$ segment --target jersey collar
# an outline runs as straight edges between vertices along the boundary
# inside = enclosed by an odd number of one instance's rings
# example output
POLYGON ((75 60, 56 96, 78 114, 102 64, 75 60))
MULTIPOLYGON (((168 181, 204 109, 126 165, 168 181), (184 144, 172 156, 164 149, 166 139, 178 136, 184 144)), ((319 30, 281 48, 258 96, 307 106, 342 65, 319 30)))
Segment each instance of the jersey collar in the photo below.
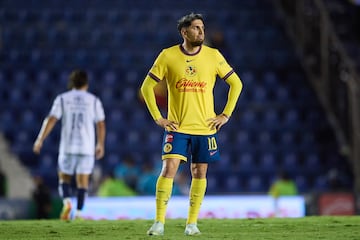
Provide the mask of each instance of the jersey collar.
POLYGON ((183 47, 181 43, 179 46, 182 53, 186 54, 184 55, 192 56, 196 55, 201 51, 202 47, 202 45, 200 45, 200 47, 198 51, 194 53, 191 54, 186 51, 183 47))

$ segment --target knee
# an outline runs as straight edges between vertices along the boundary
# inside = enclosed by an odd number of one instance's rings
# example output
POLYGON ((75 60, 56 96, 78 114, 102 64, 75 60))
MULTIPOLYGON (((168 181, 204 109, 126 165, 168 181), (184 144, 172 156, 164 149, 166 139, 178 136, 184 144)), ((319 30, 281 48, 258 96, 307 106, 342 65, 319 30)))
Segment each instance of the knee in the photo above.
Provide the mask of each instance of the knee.
POLYGON ((207 170, 207 165, 203 164, 199 165, 200 164, 193 164, 191 168, 192 177, 194 178, 203 179, 201 178, 206 178, 207 170))
POLYGON ((177 169, 174 167, 168 166, 164 166, 162 169, 161 175, 164 177, 169 178, 174 178, 176 174, 177 169))

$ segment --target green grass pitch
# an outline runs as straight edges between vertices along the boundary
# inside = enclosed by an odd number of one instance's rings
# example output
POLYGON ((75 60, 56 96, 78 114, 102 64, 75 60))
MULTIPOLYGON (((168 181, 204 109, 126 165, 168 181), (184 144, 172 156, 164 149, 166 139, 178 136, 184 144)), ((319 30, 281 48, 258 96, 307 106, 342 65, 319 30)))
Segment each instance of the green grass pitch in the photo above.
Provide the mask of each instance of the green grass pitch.
POLYGON ((56 239, 97 240, 102 239, 106 240, 119 239, 131 240, 142 239, 165 239, 169 240, 178 239, 209 239, 224 240, 228 239, 239 240, 296 240, 309 239, 338 240, 356 240, 360 239, 360 216, 338 217, 331 217, 320 216, 316 217, 292 218, 241 219, 200 219, 198 223, 199 228, 203 234, 196 236, 183 236, 185 219, 168 219, 165 226, 165 236, 147 236, 146 232, 153 222, 152 220, 117 220, 79 221, 66 222, 58 220, 32 220, 0 221, 0 239, 4 240, 21 239, 27 240, 56 239))

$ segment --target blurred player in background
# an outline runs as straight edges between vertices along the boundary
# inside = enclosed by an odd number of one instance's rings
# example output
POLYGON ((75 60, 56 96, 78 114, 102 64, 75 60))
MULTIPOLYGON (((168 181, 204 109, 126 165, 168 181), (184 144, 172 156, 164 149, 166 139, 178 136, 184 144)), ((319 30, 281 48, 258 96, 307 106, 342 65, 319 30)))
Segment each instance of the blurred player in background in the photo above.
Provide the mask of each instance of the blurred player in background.
POLYGON ((141 91, 148 109, 157 125, 165 129, 162 151, 163 167, 156 184, 156 215, 155 222, 148 231, 147 235, 163 235, 167 205, 171 195, 174 178, 181 162, 186 162, 189 156, 191 163, 191 172, 192 178, 189 195, 190 204, 184 234, 189 235, 195 235, 200 234, 197 224, 198 215, 205 194, 207 182, 206 176, 208 164, 220 159, 219 149, 217 143, 217 133, 223 125, 227 123, 235 107, 242 88, 242 82, 218 50, 203 45, 205 35, 204 30, 204 23, 202 15, 192 13, 181 18, 178 22, 178 30, 183 39, 183 43, 165 49, 160 53, 146 77, 141 87, 141 91), (217 75, 230 86, 225 107, 221 114, 216 114, 214 110, 214 101, 213 90, 216 79, 217 75), (160 81, 166 81, 168 92, 168 107, 167 118, 163 117, 156 102, 154 88, 160 81))
POLYGON ((81 211, 84 205, 85 199, 89 184, 89 177, 93 170, 95 159, 101 159, 104 155, 104 144, 106 131, 105 124, 105 116, 102 102, 94 95, 88 92, 88 77, 86 72, 81 70, 74 70, 69 77, 69 84, 70 90, 57 96, 52 105, 51 111, 44 121, 33 147, 35 153, 39 154, 43 144, 43 142, 50 133, 59 119, 62 119, 61 137, 59 149, 58 164, 59 188, 59 193, 63 200, 63 208, 60 218, 64 220, 70 220, 72 207, 71 200, 71 181, 72 177, 76 172, 77 198, 77 210, 75 214, 75 218, 81 218, 81 211))
POLYGON ((274 198, 274 202, 275 216, 279 216, 281 215, 278 202, 279 201, 279 197, 284 196, 294 196, 298 195, 298 191, 297 186, 294 180, 292 180, 292 179, 287 171, 283 170, 279 171, 277 179, 272 183, 269 189, 268 194, 272 196, 274 198))

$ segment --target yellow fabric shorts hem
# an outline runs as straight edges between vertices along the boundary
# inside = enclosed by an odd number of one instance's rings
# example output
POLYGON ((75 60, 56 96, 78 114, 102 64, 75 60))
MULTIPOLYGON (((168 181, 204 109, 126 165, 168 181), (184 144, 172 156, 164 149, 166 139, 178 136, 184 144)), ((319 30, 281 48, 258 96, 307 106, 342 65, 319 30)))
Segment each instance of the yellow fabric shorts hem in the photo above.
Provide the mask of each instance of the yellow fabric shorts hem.
POLYGON ((168 159, 170 158, 174 158, 179 159, 186 162, 187 161, 187 157, 183 156, 184 155, 174 154, 165 154, 163 155, 162 156, 162 160, 168 159))

